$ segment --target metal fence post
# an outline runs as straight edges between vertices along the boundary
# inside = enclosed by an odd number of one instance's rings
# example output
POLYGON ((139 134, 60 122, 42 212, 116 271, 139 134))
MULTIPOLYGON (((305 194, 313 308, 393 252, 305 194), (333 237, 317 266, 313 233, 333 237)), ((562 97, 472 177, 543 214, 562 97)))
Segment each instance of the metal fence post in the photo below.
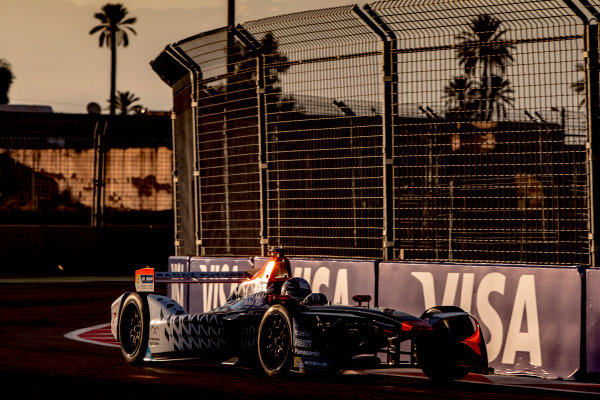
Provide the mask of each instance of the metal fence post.
MULTIPOLYGON (((192 176, 184 177, 192 180, 193 200, 192 212, 193 214, 194 248, 194 255, 204 255, 202 220, 202 186, 200 174, 200 167, 199 156, 201 143, 197 139, 198 133, 198 83, 202 78, 202 72, 199 66, 177 47, 169 46, 164 50, 182 66, 188 70, 191 88, 190 105, 192 117, 191 126, 192 128, 191 143, 187 144, 193 148, 192 155, 192 176)), ((182 179, 178 175, 177 180, 182 179)), ((174 129, 173 135, 177 134, 174 129)))
POLYGON ((257 105, 258 154, 259 172, 260 176, 259 181, 260 223, 260 234, 259 238, 262 257, 268 255, 268 246, 269 242, 268 235, 268 171, 267 148, 267 124, 266 93, 264 55, 261 49, 261 44, 241 25, 237 25, 235 32, 242 42, 256 54, 256 83, 257 105))
POLYGON ((589 204, 588 203, 590 219, 588 232, 589 254, 589 266, 594 267, 598 266, 597 254, 600 248, 597 244, 596 236, 600 229, 600 200, 594 194, 594 176, 600 176, 600 145, 594 141, 600 141, 598 129, 600 87, 599 76, 598 25, 600 14, 587 0, 578 0, 579 4, 590 12, 595 19, 594 24, 581 9, 570 0, 562 0, 580 19, 584 25, 584 54, 587 122, 586 120, 587 136, 586 145, 588 172, 589 204))
POLYGON ((585 68, 587 117, 588 143, 589 176, 590 204, 591 208, 590 213, 591 219, 590 232, 590 267, 598 267, 598 253, 600 250, 596 236, 600 230, 600 198, 595 196, 594 177, 600 177, 600 140, 599 123, 598 119, 600 116, 599 110, 600 102, 599 60, 598 37, 599 32, 598 25, 600 21, 600 15, 596 9, 586 0, 579 0, 582 5, 592 13, 596 21, 587 21, 585 33, 585 68))
POLYGON ((171 159, 172 165, 172 187, 173 215, 174 245, 175 255, 177 256, 181 255, 179 236, 178 218, 177 189, 178 184, 177 167, 177 159, 176 155, 178 150, 176 140, 176 115, 174 107, 171 111, 171 127, 172 149, 171 159))
POLYGON ((103 226, 104 197, 105 175, 104 164, 105 166, 105 138, 108 124, 108 120, 104 120, 103 122, 98 121, 96 124, 94 134, 94 178, 93 195, 92 226, 98 228, 103 226))
POLYGON ((383 152, 382 156, 383 180, 383 227, 382 254, 385 261, 394 259, 395 237, 394 220, 395 222, 394 197, 394 117, 397 113, 396 98, 398 77, 397 73, 396 38, 394 33, 368 4, 363 7, 369 16, 356 6, 355 11, 365 22, 382 40, 382 80, 383 86, 382 101, 383 105, 382 126, 383 152))
POLYGON ((591 217, 590 254, 591 255, 590 264, 593 268, 598 266, 598 251, 600 250, 596 236, 600 230, 600 199, 595 195, 594 180, 595 177, 600 177, 600 139, 598 130, 599 106, 599 90, 598 67, 599 60, 598 53, 598 24, 588 24, 586 27, 586 51, 587 55, 586 59, 587 103, 587 112, 588 140, 589 146, 588 155, 590 164, 589 183, 591 210, 591 217))
POLYGON ((200 162, 199 158, 201 142, 197 139, 199 134, 198 129, 198 82, 201 78, 201 72, 196 68, 191 68, 192 101, 191 105, 193 122, 193 161, 194 169, 193 173, 194 179, 194 205, 193 209, 194 213, 195 229, 194 229, 196 237, 195 243, 196 255, 205 256, 205 249, 203 245, 203 237, 204 235, 202 219, 202 186, 200 170, 200 162))
POLYGON ((257 56, 257 87, 258 109, 258 124, 259 146, 260 198, 260 239, 261 255, 266 256, 269 242, 268 235, 268 201, 267 190, 268 186, 267 175, 268 171, 267 154, 267 144, 266 135, 267 131, 266 118, 265 80, 264 71, 264 55, 260 52, 257 56))
MULTIPOLYGON (((598 129, 600 87, 599 77, 598 24, 600 15, 596 9, 590 5, 587 0, 579 0, 580 3, 590 11, 596 20, 594 24, 587 20, 585 15, 574 6, 569 0, 565 0, 566 4, 574 11, 585 24, 585 37, 584 46, 587 118, 587 134, 586 145, 588 165, 588 178, 590 218, 589 233, 589 265, 597 268, 598 258, 598 249, 596 236, 600 228, 600 213, 598 212, 600 205, 598 198, 594 194, 594 177, 600 176, 600 165, 599 161, 600 153, 600 139, 598 129)), ((580 375, 585 376, 588 372, 587 347, 588 336, 587 325, 587 304, 586 271, 585 265, 578 268, 581 278, 581 316, 580 375)))

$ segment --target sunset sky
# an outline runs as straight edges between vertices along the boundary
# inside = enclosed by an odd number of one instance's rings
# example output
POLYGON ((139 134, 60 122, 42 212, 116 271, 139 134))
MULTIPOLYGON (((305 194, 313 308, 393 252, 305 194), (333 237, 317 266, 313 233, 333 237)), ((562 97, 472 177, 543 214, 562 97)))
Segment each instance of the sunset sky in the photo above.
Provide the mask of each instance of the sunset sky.
MULTIPOLYGON (((110 80, 110 52, 108 48, 98 46, 98 35, 90 36, 88 31, 99 22, 93 16, 107 2, 124 4, 129 11, 129 16, 139 19, 134 27, 138 35, 130 35, 130 44, 127 48, 119 47, 117 54, 117 90, 133 92, 140 98, 139 103, 151 110, 168 111, 171 107, 171 91, 152 70, 149 64, 167 45, 201 32, 224 26, 227 18, 227 0, 114 0, 1 0, 0 11, 0 57, 11 64, 15 79, 9 93, 10 104, 31 104, 51 106, 55 112, 70 113, 86 113, 87 104, 95 102, 106 108, 108 104, 110 80)), ((299 11, 353 4, 350 0, 236 0, 236 23, 299 11)))

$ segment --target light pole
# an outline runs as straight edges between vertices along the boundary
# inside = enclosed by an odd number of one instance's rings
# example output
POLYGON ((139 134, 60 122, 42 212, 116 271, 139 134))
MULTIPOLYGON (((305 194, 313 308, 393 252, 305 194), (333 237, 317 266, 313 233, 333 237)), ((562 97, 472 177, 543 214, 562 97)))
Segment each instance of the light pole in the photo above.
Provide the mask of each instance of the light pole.
POLYGON ((235 21, 235 0, 228 0, 227 11, 227 25, 230 27, 234 25, 235 21))

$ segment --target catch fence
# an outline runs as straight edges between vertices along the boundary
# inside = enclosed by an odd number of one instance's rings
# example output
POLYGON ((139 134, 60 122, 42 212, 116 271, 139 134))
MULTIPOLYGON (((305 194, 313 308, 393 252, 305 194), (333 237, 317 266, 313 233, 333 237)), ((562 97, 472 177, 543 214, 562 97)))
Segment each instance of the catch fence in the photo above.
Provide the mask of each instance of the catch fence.
POLYGON ((284 246, 296 257, 585 265, 595 266, 595 227, 592 177, 596 167, 598 111, 598 2, 559 0, 530 1, 502 0, 405 0, 377 2, 360 7, 355 5, 283 15, 205 32, 169 46, 151 63, 158 75, 174 89, 174 116, 176 247, 177 255, 240 256, 265 254, 269 247, 284 246))

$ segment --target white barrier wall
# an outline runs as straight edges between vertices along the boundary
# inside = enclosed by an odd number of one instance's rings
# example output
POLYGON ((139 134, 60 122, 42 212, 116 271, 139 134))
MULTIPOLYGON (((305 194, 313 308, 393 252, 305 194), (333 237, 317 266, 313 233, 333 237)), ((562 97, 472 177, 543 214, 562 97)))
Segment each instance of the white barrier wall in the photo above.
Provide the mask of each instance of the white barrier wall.
MULTIPOLYGON (((239 284, 223 283, 211 283, 207 284, 195 284, 189 285, 189 306, 187 308, 190 313, 199 313, 208 311, 224 304, 229 296, 239 284)), ((190 260, 190 272, 218 272, 241 271, 251 270, 253 267, 253 259, 249 258, 204 258, 192 257, 190 260)))
POLYGON ((541 267, 506 265, 470 265, 448 264, 382 263, 379 267, 379 305, 400 309, 418 316, 427 308, 437 305, 456 305, 471 313, 480 321, 487 346, 490 364, 498 373, 513 374, 528 374, 549 378, 569 378, 578 371, 580 362, 581 281, 577 268, 541 267))
MULTIPOLYGON (((228 296, 237 286, 237 284, 210 283, 206 284, 184 284, 178 283, 168 285, 168 295, 176 301, 190 313, 199 313, 208 311, 223 304, 228 296)), ((173 256, 169 258, 169 272, 215 272, 238 271, 247 271, 253 268, 253 258, 208 258, 177 256, 173 256)))
MULTIPOLYGON (((373 299, 372 305, 393 308, 419 316, 427 308, 437 305, 456 305, 471 313, 480 321, 488 349, 490 364, 499 374, 528 374, 548 378, 570 378, 579 370, 581 358, 581 278, 576 267, 541 267, 520 265, 403 263, 378 263, 373 261, 296 259, 290 258, 293 276, 303 277, 310 283, 313 292, 322 292, 335 304, 354 304, 351 296, 369 294, 373 299)), ((222 305, 237 284, 214 284, 188 285, 176 284, 170 290, 170 295, 190 312, 205 312, 222 305)), ((170 271, 240 271, 260 268, 269 258, 222 258, 170 257, 169 264, 170 271)), ((593 286, 600 286, 600 272, 588 271, 587 348, 589 372, 600 372, 600 296, 594 296, 593 286)))
MULTIPOLYGON (((373 298, 372 305, 375 298, 375 261, 345 260, 327 260, 305 259, 295 259, 291 258, 290 261, 293 276, 305 278, 309 283, 313 292, 319 292, 325 294, 330 301, 334 304, 350 305, 353 304, 352 296, 356 294, 369 295, 373 298)), ((260 268, 269 258, 257 258, 254 266, 260 268)))
MULTIPOLYGON (((324 293, 332 303, 348 305, 353 304, 352 298, 353 294, 369 294, 375 301, 375 261, 337 260, 322 260, 290 259, 291 266, 293 275, 307 280, 313 291, 324 293)), ((191 313, 206 312, 225 303, 227 298, 237 286, 237 284, 214 284, 195 285, 172 284, 168 294, 177 301, 191 313)), ((269 258, 210 258, 188 257, 170 257, 169 262, 169 270, 178 272, 187 271, 217 272, 230 271, 243 271, 260 269, 269 258)))
POLYGON ((590 269, 586 271, 586 294, 585 298, 586 308, 586 356, 587 372, 593 374, 600 374, 600 270, 594 269, 590 269))
MULTIPOLYGON (((185 308, 188 309, 189 301, 189 285, 185 284, 181 284, 171 284, 167 285, 167 292, 168 296, 172 298, 185 308)), ((185 256, 171 256, 168 260, 168 272, 189 272, 189 261, 191 257, 185 256)))

